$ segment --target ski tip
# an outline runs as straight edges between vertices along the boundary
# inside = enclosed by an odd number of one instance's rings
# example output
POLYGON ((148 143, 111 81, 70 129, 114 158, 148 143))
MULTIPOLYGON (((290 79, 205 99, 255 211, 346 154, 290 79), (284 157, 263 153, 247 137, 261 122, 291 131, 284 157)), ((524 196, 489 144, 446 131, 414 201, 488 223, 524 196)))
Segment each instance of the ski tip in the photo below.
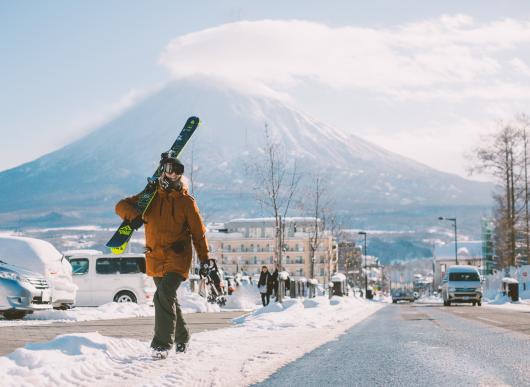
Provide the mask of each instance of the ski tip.
POLYGON ((125 250, 127 246, 128 243, 127 242, 122 245, 123 246, 115 247, 111 247, 110 250, 113 254, 118 255, 122 254, 125 250))
POLYGON ((199 117, 195 116, 192 116, 188 118, 187 122, 191 123, 189 124, 195 124, 195 122, 197 126, 201 124, 201 121, 199 117))

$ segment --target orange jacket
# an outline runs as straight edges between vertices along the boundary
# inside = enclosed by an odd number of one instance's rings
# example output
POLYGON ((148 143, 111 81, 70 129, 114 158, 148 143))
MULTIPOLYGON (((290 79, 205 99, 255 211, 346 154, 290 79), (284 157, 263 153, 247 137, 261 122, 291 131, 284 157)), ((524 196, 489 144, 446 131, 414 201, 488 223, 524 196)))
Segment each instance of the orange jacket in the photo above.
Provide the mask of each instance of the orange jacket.
MULTIPOLYGON (((196 202, 185 190, 168 192, 159 187, 157 193, 144 217, 145 225, 147 275, 160 278, 169 272, 175 272, 180 274, 187 280, 192 260, 192 254, 191 239, 192 240, 200 262, 208 261, 208 243, 205 235, 206 229, 202 221, 196 202)), ((123 219, 131 220, 140 215, 134 205, 139 199, 139 195, 120 200, 116 206, 116 213, 123 219)))

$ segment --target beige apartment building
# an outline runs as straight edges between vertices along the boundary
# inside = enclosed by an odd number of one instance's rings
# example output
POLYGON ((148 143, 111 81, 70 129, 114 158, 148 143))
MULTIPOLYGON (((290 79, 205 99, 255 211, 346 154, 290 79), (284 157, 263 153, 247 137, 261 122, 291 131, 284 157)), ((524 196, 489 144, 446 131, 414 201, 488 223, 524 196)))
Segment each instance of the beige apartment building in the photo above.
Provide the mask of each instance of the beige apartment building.
MULTIPOLYGON (((233 274, 239 272, 251 275, 259 273, 263 265, 267 266, 272 273, 276 265, 275 248, 275 218, 256 218, 254 219, 235 219, 221 225, 210 226, 207 236, 210 246, 210 255, 226 273, 233 274)), ((314 219, 299 217, 285 218, 284 236, 285 234, 282 256, 282 265, 284 270, 294 277, 309 277, 311 272, 310 249, 309 236, 313 226, 314 219)), ((331 235, 327 233, 322 239, 320 245, 315 254, 314 277, 322 284, 329 281, 330 273, 334 273, 336 269, 336 253, 331 235)))

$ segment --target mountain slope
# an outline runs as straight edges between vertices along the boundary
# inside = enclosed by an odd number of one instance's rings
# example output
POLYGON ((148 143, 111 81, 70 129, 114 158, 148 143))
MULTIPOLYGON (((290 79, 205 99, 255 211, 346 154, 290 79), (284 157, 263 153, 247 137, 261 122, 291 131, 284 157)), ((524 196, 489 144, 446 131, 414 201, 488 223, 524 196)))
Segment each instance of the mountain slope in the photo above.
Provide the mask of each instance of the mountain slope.
POLYGON ((257 205, 252 198, 252 177, 246 174, 244 166, 252 162, 261 151, 265 123, 270 126, 284 145, 289 157, 296 159, 301 171, 310 173, 318 170, 324 175, 339 207, 348 213, 360 208, 372 207, 398 209, 404 206, 440 206, 489 205, 491 185, 467 180, 457 176, 437 171, 422 164, 385 150, 360 138, 346 134, 319 122, 275 99, 248 95, 218 85, 189 81, 178 81, 139 103, 120 116, 81 139, 61 149, 18 167, 0 173, 0 212, 51 210, 73 211, 80 210, 90 216, 113 216, 113 205, 118 198, 140 191, 157 164, 160 153, 168 148, 188 116, 198 115, 202 122, 192 141, 185 150, 182 157, 189 169, 192 155, 194 160, 194 177, 202 205, 214 216, 244 215, 257 212, 257 205))

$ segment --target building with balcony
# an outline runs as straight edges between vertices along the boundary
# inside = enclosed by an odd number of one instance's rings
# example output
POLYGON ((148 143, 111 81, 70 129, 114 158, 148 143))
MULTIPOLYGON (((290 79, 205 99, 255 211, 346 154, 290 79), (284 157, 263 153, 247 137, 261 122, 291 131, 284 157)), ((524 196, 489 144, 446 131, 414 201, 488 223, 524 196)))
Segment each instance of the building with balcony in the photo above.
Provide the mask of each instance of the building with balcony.
MULTIPOLYGON (((276 252, 276 227, 274 218, 255 218, 253 219, 234 219, 222 225, 210 226, 207 235, 210 246, 210 256, 217 260, 218 266, 222 268, 225 273, 233 274, 239 272, 249 275, 258 274, 264 264, 268 267, 270 272, 274 272, 278 259, 276 252)), ((282 249, 282 267, 292 276, 310 277, 311 270, 310 249, 310 236, 314 226, 314 218, 294 217, 284 219, 284 239, 282 249)), ((335 251, 331 235, 325 233, 321 239, 321 243, 315 252, 314 277, 321 283, 329 282, 330 274, 336 271, 335 251)))

